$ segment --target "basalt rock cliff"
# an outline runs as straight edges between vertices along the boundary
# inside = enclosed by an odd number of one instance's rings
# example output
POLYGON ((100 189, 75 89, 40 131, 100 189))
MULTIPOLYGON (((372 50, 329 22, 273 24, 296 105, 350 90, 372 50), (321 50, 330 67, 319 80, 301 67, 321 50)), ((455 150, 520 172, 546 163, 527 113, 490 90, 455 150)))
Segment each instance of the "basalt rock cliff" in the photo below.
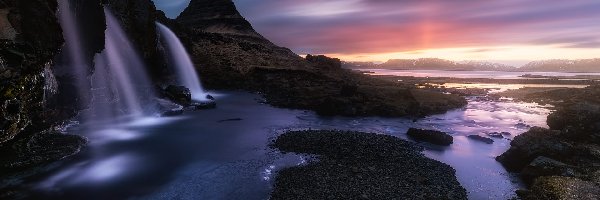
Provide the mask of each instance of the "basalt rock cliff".
POLYGON ((2 0, 0 4, 0 111, 0 144, 14 139, 17 134, 27 129, 38 129, 48 120, 44 116, 44 94, 50 95, 56 91, 53 87, 53 74, 49 72, 52 60, 58 53, 63 43, 62 31, 56 16, 57 1, 35 0, 28 1, 10 0, 2 0))

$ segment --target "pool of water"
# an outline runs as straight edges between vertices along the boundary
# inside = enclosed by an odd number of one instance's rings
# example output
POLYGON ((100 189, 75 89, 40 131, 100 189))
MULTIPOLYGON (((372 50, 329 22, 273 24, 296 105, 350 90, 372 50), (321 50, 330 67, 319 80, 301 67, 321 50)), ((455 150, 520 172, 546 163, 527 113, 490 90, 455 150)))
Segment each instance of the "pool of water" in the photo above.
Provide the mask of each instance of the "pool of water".
POLYGON ((470 98, 467 108, 450 111, 446 114, 430 116, 415 122, 409 119, 372 117, 366 118, 320 117, 309 111, 281 109, 261 104, 258 95, 240 92, 224 92, 218 99, 218 109, 193 112, 183 116, 168 118, 148 118, 118 125, 83 124, 68 129, 70 133, 84 135, 90 139, 90 144, 83 152, 56 168, 40 176, 28 180, 24 183, 35 198, 56 199, 268 199, 277 170, 291 166, 303 164, 307 161, 303 155, 281 154, 267 146, 277 134, 289 129, 340 129, 373 132, 406 138, 405 131, 411 127, 442 130, 453 135, 455 143, 449 147, 439 147, 422 143, 426 148, 424 155, 448 164, 456 169, 459 182, 468 190, 470 199, 506 199, 512 197, 516 189, 522 187, 519 181, 506 171, 493 158, 509 148, 509 139, 527 130, 532 126, 546 126, 545 120, 551 108, 534 104, 517 103, 510 101, 484 101, 479 98, 470 98), (508 139, 495 139, 494 145, 468 139, 467 135, 484 134, 490 132, 510 132, 508 139))

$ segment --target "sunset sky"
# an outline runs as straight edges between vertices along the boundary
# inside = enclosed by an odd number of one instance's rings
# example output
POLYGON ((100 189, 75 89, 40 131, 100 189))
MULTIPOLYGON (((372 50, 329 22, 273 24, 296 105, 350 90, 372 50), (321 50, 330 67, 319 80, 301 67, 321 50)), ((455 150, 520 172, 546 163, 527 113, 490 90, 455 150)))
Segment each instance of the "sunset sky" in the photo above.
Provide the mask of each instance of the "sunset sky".
MULTIPOLYGON (((234 0, 240 11, 253 25, 257 31, 278 45, 287 47, 299 54, 324 54, 352 61, 385 61, 392 58, 410 58, 433 57, 455 60, 484 60, 519 65, 531 60, 552 59, 576 59, 600 57, 600 1, 592 0, 504 0, 500 1, 444 0, 234 0)), ((159 8, 167 12, 170 17, 176 17, 190 0, 154 0, 159 8)))

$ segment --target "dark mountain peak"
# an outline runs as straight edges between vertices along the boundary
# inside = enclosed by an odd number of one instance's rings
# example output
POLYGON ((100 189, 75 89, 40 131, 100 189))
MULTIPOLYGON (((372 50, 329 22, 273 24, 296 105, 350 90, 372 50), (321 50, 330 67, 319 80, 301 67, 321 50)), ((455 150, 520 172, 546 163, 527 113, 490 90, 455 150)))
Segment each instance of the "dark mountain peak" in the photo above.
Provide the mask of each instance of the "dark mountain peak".
POLYGON ((194 29, 201 30, 206 32, 221 33, 233 34, 260 37, 263 37, 255 31, 251 25, 238 11, 234 3, 230 0, 191 0, 189 5, 180 15, 176 20, 180 23, 194 29))

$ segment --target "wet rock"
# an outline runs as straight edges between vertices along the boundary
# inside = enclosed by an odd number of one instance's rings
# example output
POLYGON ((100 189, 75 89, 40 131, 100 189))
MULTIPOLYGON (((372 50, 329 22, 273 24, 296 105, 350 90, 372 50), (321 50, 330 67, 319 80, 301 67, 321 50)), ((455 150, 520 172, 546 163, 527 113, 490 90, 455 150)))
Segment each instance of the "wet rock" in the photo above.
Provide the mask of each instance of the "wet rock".
POLYGON ((76 154, 84 147, 87 142, 86 138, 76 135, 69 135, 56 132, 42 132, 44 133, 35 134, 30 137, 19 138, 9 145, 1 145, 0 148, 1 151, 0 168, 4 172, 33 167, 55 161, 76 154))
POLYGON ((190 105, 192 102, 191 97, 191 93, 189 89, 183 86, 178 86, 170 85, 165 88, 164 92, 165 96, 174 102, 175 102, 181 105, 186 106, 190 105))
POLYGON ((408 136, 415 140, 419 141, 423 141, 438 145, 447 146, 453 143, 453 137, 444 132, 432 130, 426 130, 420 129, 410 128, 407 133, 408 136))
POLYGON ((539 156, 523 169, 520 174, 525 183, 530 184, 537 178, 543 176, 563 176, 572 177, 576 175, 576 171, 575 167, 566 164, 543 156, 539 156))
POLYGON ((514 172, 518 172, 530 163, 536 158, 541 155, 551 158, 560 160, 572 154, 573 146, 570 144, 561 140, 559 136, 561 131, 554 131, 538 127, 533 127, 527 132, 515 137, 511 144, 511 148, 501 155, 496 158, 508 171, 514 172))
POLYGON ((0 57, 2 64, 0 71, 0 144, 10 142, 25 130, 41 131, 50 126, 52 119, 48 119, 44 110, 44 70, 58 53, 63 41, 62 32, 56 16, 57 1, 53 0, 44 1, 38 0, 25 1, 15 0, 5 0, 0 3, 0 25, 2 29, 0 35, 0 57))
POLYGON ((215 99, 212 95, 208 94, 206 95, 206 99, 210 100, 215 101, 215 99))
POLYGON ((157 99, 158 107, 160 115, 164 117, 173 116, 175 116, 183 114, 184 112, 183 106, 180 105, 172 102, 170 100, 164 99, 157 99))
POLYGON ((195 110, 203 110, 212 109, 216 108, 217 105, 215 101, 212 101, 208 102, 196 102, 192 103, 191 107, 195 110))
POLYGON ((493 133, 489 133, 485 134, 487 135, 494 138, 500 138, 500 139, 504 138, 503 134, 502 134, 498 132, 491 132, 493 133))
POLYGON ((537 179, 531 188, 529 192, 521 194, 521 198, 525 200, 554 199, 559 199, 563 200, 572 199, 600 199, 600 186, 591 182, 582 180, 577 178, 556 176, 551 176, 547 177, 541 177, 537 179))
POLYGON ((274 190, 271 194, 271 199, 406 199, 467 199, 466 192, 460 185, 456 179, 454 170, 447 165, 426 157, 418 151, 422 149, 402 139, 391 136, 349 131, 320 130, 318 131, 291 131, 280 136, 274 141, 273 146, 284 152, 306 153, 318 155, 319 159, 305 165, 293 167, 281 170, 276 177, 274 190))
POLYGON ((515 128, 522 129, 532 128, 531 127, 531 126, 524 123, 517 123, 515 126, 515 128))
POLYGON ((470 139, 471 139, 482 142, 489 144, 493 144, 494 142, 494 140, 490 138, 485 137, 478 135, 468 135, 470 136, 466 136, 470 139))

